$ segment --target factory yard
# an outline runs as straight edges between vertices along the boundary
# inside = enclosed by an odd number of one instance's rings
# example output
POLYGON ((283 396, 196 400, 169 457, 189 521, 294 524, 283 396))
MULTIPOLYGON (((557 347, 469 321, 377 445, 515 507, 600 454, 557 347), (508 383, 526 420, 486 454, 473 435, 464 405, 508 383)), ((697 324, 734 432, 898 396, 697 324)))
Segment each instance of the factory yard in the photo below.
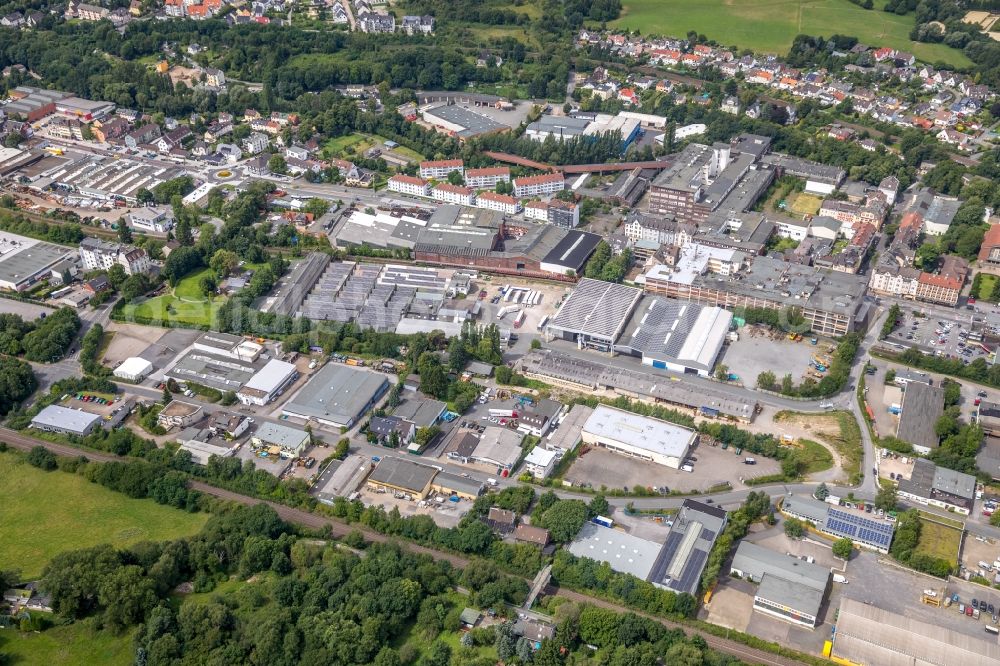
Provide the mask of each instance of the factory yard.
POLYGON ((379 493, 362 486, 359 492, 359 499, 367 506, 376 506, 380 505, 388 512, 396 508, 403 517, 422 515, 432 516, 435 524, 445 529, 456 526, 461 519, 472 506, 472 502, 461 500, 457 502, 445 501, 440 503, 430 499, 417 502, 410 500, 394 497, 391 493, 379 493))
POLYGON ((746 387, 756 387, 758 376, 764 371, 773 372, 780 381, 786 372, 791 373, 795 383, 799 383, 810 369, 810 363, 814 355, 826 355, 827 345, 822 342, 815 346, 809 344, 810 336, 804 336, 800 342, 789 341, 784 332, 776 332, 756 326, 750 325, 738 329, 739 340, 728 344, 723 350, 723 354, 717 363, 728 366, 729 373, 737 375, 746 387))
POLYGON ((693 461, 694 472, 686 472, 635 458, 626 457, 600 448, 590 448, 580 453, 564 477, 577 486, 588 484, 594 489, 631 490, 637 487, 652 489, 666 487, 670 491, 689 492, 704 491, 728 482, 735 487, 742 487, 740 480, 780 473, 780 464, 773 459, 758 457, 755 465, 744 464, 745 455, 735 455, 735 450, 699 444, 690 453, 688 459, 693 461))

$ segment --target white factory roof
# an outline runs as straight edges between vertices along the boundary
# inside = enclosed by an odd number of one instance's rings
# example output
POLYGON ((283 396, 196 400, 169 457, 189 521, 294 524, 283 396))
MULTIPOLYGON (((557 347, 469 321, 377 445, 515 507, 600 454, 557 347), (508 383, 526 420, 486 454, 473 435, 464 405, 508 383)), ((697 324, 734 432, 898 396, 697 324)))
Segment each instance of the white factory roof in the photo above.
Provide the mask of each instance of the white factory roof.
POLYGON ((278 389, 296 369, 293 364, 282 361, 276 359, 272 359, 246 383, 243 389, 255 389, 260 391, 265 394, 269 394, 278 389))
POLYGON ((633 575, 642 580, 647 580, 663 545, 630 535, 622 531, 586 522, 574 541, 566 547, 574 556, 587 558, 600 562, 607 562, 614 571, 633 575))
POLYGON ((72 432, 83 432, 96 421, 100 420, 100 416, 79 410, 71 409, 56 405, 50 405, 37 414, 31 421, 33 426, 50 427, 72 432))
POLYGON ((153 368, 153 364, 147 360, 140 357, 130 357, 121 363, 114 371, 114 376, 124 377, 139 376, 149 373, 153 368))
POLYGON ((555 459, 557 452, 553 450, 546 449, 540 446, 536 446, 526 457, 524 460, 525 464, 530 465, 536 465, 542 467, 547 467, 555 459))
POLYGON ((696 438, 696 433, 692 430, 663 421, 608 407, 600 404, 584 425, 583 431, 598 437, 627 445, 639 449, 670 457, 683 458, 696 438))

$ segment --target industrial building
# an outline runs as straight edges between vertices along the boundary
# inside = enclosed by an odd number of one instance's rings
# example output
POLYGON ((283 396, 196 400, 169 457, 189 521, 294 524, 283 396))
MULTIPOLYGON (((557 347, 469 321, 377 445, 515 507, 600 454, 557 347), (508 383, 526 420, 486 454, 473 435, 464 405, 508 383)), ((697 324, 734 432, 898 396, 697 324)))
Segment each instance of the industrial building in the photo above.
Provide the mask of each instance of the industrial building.
POLYGON ((255 362, 264 349, 261 345, 241 336, 213 331, 209 331, 200 336, 193 344, 193 349, 250 363, 255 362))
POLYGON ((552 350, 532 351, 520 360, 519 371, 529 377, 583 391, 608 390, 621 395, 655 404, 666 404, 698 410, 703 416, 720 417, 747 423, 752 422, 759 410, 759 404, 753 399, 733 396, 707 386, 699 387, 695 390, 680 382, 669 381, 666 376, 621 367, 596 359, 586 359, 552 350))
POLYGON ((383 456, 367 479, 367 487, 371 490, 377 492, 390 492, 398 496, 416 500, 424 500, 431 491, 431 484, 438 472, 437 468, 415 462, 405 458, 390 456, 383 456))
POLYGON ((311 252, 302 260, 296 263, 292 268, 287 278, 281 279, 276 295, 267 298, 263 307, 263 311, 281 315, 294 316, 302 304, 308 293, 317 282, 330 263, 330 255, 322 252, 311 252))
POLYGON ((811 628, 817 625, 821 608, 830 589, 831 573, 829 569, 789 555, 778 553, 753 543, 741 541, 731 564, 731 573, 758 584, 753 603, 754 610, 797 624, 811 628))
POLYGON ((256 374, 259 364, 213 353, 208 353, 200 349, 191 349, 178 359, 164 374, 165 379, 173 379, 179 382, 190 381, 223 391, 237 391, 256 374))
POLYGON ((696 594, 707 559, 716 540, 727 524, 727 514, 724 509, 686 498, 674 521, 647 579, 655 585, 679 593, 696 594))
POLYGON ((385 376, 377 373, 337 363, 328 363, 311 377, 308 383, 283 408, 283 415, 308 421, 312 420, 336 428, 351 427, 388 391, 389 383, 385 376))
POLYGON ((192 462, 204 466, 208 464, 212 456, 216 456, 220 458, 232 457, 235 453, 235 448, 223 446, 218 444, 196 440, 187 440, 180 446, 180 450, 187 451, 191 456, 192 462))
POLYGON ((237 397, 242 404, 262 406, 269 403, 282 393, 298 378, 299 374, 294 364, 272 359, 248 381, 237 393, 237 397))
POLYGON ((564 302, 556 315, 549 323, 546 330, 550 337, 577 342, 579 346, 609 352, 625 328, 628 318, 632 313, 643 294, 640 290, 632 287, 588 278, 583 278, 564 302))
POLYGON ((89 434, 99 425, 101 420, 100 416, 76 409, 71 409, 56 405, 50 405, 41 410, 31 421, 31 427, 39 430, 83 437, 89 434))
POLYGON ((632 575, 641 580, 647 580, 656 562, 662 548, 661 544, 634 536, 622 531, 588 522, 586 522, 573 541, 566 546, 567 550, 576 557, 586 558, 599 562, 607 563, 614 571, 632 575))
POLYGON ((430 105, 420 109, 422 120, 433 126, 438 130, 456 138, 460 141, 466 141, 475 137, 509 131, 510 127, 498 122, 487 116, 456 104, 443 103, 430 105))
POLYGON ((857 275, 796 264, 768 256, 755 258, 750 267, 733 275, 676 273, 653 271, 644 276, 645 290, 649 293, 727 308, 767 308, 779 310, 794 308, 800 312, 814 333, 831 336, 841 336, 864 327, 870 315, 870 308, 864 297, 867 287, 865 277, 857 275))
POLYGON ((1000 646, 994 637, 979 638, 947 628, 939 623, 927 623, 880 608, 877 604, 892 600, 875 601, 876 605, 843 597, 837 615, 836 631, 833 635, 832 656, 840 663, 852 663, 864 666, 993 666, 1000 662, 1000 646))
POLYGON ((137 196, 140 189, 152 190, 159 184, 186 174, 182 168, 169 167, 120 156, 111 157, 67 151, 61 156, 53 156, 42 161, 35 167, 14 174, 23 176, 28 187, 40 192, 50 192, 68 199, 89 200, 103 206, 118 200, 133 206, 139 205, 137 196))
POLYGON ((552 472, 557 461, 557 451, 544 448, 541 446, 536 446, 532 450, 524 459, 524 470, 535 478, 542 480, 547 478, 552 472))
POLYGON ((299 457, 310 444, 310 434, 304 430, 270 422, 262 423, 252 437, 251 441, 254 446, 272 449, 277 448, 282 456, 299 457))
POLYGON ((843 509, 807 496, 790 495, 783 499, 781 509, 784 514, 812 523, 818 530, 835 538, 850 538, 855 545, 888 554, 894 532, 894 523, 889 521, 861 513, 843 509))
POLYGON ((598 405, 582 429, 582 441, 589 445, 605 448, 615 453, 648 461, 679 470, 691 448, 697 443, 698 435, 696 431, 664 421, 616 409, 603 405, 598 405))
POLYGON ((0 289, 20 292, 28 290, 39 281, 50 276, 52 269, 66 260, 72 255, 72 249, 5 232, 0 232, 0 289))
POLYGON ((896 436, 900 439, 911 444, 916 452, 926 455, 940 443, 936 431, 936 423, 944 411, 944 388, 913 381, 907 385, 904 391, 896 436))
POLYGON ((510 473, 522 455, 521 445, 524 438, 521 434, 507 428, 499 427, 486 427, 474 449, 468 459, 469 462, 495 467, 502 473, 510 473))
POLYGON ((113 375, 117 378, 132 382, 139 382, 146 378, 152 372, 153 368, 152 363, 145 359, 138 357, 131 357, 126 359, 113 371, 113 375))
POLYGON ((721 351, 732 323, 732 313, 724 309, 659 297, 643 296, 626 328, 615 346, 617 352, 641 357, 644 364, 681 373, 709 376, 721 351))
POLYGON ((973 507, 976 489, 976 477, 960 472, 941 467, 924 458, 916 458, 909 478, 898 481, 898 494, 903 499, 908 499, 924 505, 932 505, 965 515, 969 515, 973 507))
POLYGON ((786 174, 806 179, 805 192, 825 196, 829 195, 841 185, 846 177, 846 171, 838 167, 778 153, 769 153, 760 158, 761 162, 777 168, 782 175, 786 174))

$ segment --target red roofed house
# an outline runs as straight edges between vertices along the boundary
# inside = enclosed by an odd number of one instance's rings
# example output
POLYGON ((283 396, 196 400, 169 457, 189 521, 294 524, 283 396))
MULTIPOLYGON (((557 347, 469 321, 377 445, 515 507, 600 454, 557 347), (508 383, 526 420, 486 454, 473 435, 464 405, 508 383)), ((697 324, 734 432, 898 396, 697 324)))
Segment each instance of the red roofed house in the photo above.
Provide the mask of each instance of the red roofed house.
POLYGON ((509 195, 499 194, 495 192, 484 192, 476 196, 475 206, 486 209, 499 211, 506 214, 513 215, 520 213, 522 209, 520 200, 509 195))
POLYGON ((1000 268, 1000 224, 992 224, 984 237, 978 257, 981 267, 987 267, 1000 268))
POLYGON ((919 278, 916 297, 921 300, 952 306, 957 305, 962 288, 969 272, 968 263, 956 256, 947 255, 942 258, 941 267, 938 274, 922 273, 919 278))

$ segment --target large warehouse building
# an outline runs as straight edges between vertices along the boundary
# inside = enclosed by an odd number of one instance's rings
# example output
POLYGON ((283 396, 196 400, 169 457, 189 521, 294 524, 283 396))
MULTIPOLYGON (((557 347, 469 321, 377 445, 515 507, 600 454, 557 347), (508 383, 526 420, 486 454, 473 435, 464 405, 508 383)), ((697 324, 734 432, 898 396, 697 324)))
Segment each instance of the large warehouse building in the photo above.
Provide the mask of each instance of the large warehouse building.
POLYGON ((584 443, 594 446, 605 448, 615 453, 644 460, 676 469, 680 468, 689 451, 698 440, 698 432, 665 421, 599 405, 584 425, 581 435, 584 443))
POLYGON ((584 278, 564 303, 545 331, 550 337, 575 342, 582 348, 641 357, 644 364, 681 373, 709 376, 722 349, 732 322, 732 313, 720 307, 704 306, 692 302, 647 295, 632 287, 584 278))
POLYGON ((830 588, 831 574, 829 569, 791 556, 776 552, 750 542, 744 541, 739 545, 731 565, 731 573, 758 584, 753 603, 754 610, 797 624, 812 628, 816 626, 822 605, 830 588))
POLYGON ((299 376, 294 364, 289 363, 276 359, 272 359, 259 371, 237 392, 237 396, 242 404, 262 406, 267 404, 283 393, 299 376))
POLYGON ((336 428, 351 427, 388 391, 389 383, 384 375, 336 363, 329 363, 312 376, 309 382, 283 408, 284 415, 309 421, 313 420, 336 428))
POLYGON ((833 657, 865 666, 994 666, 1000 662, 1000 644, 988 634, 985 640, 935 624, 926 623, 858 601, 844 597, 841 602, 832 648, 833 657))

